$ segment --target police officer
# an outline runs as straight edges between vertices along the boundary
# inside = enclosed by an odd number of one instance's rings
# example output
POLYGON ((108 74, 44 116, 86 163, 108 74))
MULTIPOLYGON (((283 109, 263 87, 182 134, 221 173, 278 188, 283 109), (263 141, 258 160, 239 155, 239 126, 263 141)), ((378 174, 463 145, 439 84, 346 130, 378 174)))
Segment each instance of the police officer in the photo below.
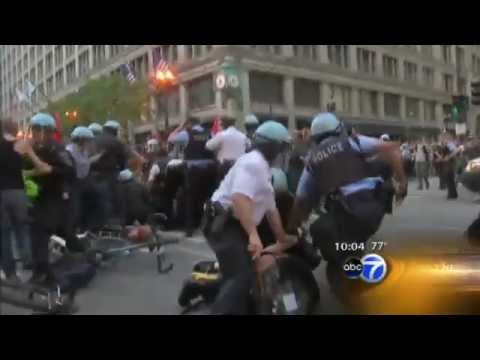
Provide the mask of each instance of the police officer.
POLYGON ((254 280, 255 272, 252 259, 258 259, 262 253, 263 245, 258 233, 257 228, 261 221, 266 216, 277 241, 283 245, 288 243, 275 202, 275 195, 272 183, 272 172, 270 167, 277 156, 287 148, 290 141, 288 130, 282 124, 270 120, 257 129, 253 138, 254 150, 240 157, 228 173, 206 207, 206 224, 204 233, 210 246, 217 256, 224 281, 219 294, 212 308, 214 314, 232 314, 239 315, 248 313, 248 296, 254 280))
POLYGON ((325 206, 327 213, 321 215, 311 227, 311 234, 315 244, 321 251, 324 258, 339 269, 346 257, 353 255, 356 252, 343 252, 338 249, 342 243, 364 243, 378 230, 392 200, 387 189, 383 188, 383 177, 373 175, 366 158, 379 152, 392 166, 395 177, 399 184, 397 194, 400 199, 406 196, 407 181, 403 168, 398 144, 391 142, 381 142, 377 139, 359 135, 355 136, 348 136, 341 122, 332 113, 321 113, 312 121, 311 133, 314 144, 307 158, 307 165, 302 175, 298 188, 295 202, 288 228, 290 233, 295 233, 299 225, 307 219, 312 209, 317 207, 322 196, 327 198, 325 206))
POLYGON ((125 145, 120 141, 118 137, 121 126, 117 121, 110 120, 105 123, 103 129, 103 133, 96 138, 96 151, 99 156, 97 161, 92 162, 92 174, 96 189, 101 198, 101 207, 102 216, 97 217, 99 220, 98 226, 102 226, 114 216, 122 224, 125 213, 125 205, 123 203, 118 184, 118 177, 119 173, 127 168, 128 155, 128 151, 125 145))
MULTIPOLYGON (((48 280, 49 271, 48 254, 49 237, 55 233, 59 234, 65 230, 63 226, 68 215, 68 200, 70 196, 68 191, 75 176, 75 168, 71 157, 63 146, 54 141, 55 121, 51 115, 44 113, 39 113, 31 118, 31 127, 33 147, 39 158, 49 166, 45 171, 32 170, 26 171, 26 175, 33 178, 40 188, 40 193, 33 205, 31 230, 33 267, 33 275, 31 281, 43 283, 48 280)), ((77 239, 67 237, 67 244, 77 239)))
POLYGON ((260 124, 258 119, 257 118, 254 114, 250 114, 245 117, 245 126, 247 137, 251 140, 253 136, 260 124))
POLYGON ((73 156, 76 173, 76 179, 73 185, 71 196, 72 213, 71 217, 72 221, 71 227, 75 230, 79 228, 86 228, 88 211, 86 211, 91 206, 95 206, 92 204, 93 196, 88 179, 90 168, 91 160, 89 156, 89 146, 94 139, 94 135, 92 131, 85 127, 81 126, 75 128, 71 135, 71 142, 65 149, 73 156))
POLYGON ((93 133, 95 137, 101 135, 103 131, 103 129, 101 125, 97 123, 91 123, 88 127, 89 130, 93 133))
POLYGON ((229 117, 224 117, 222 120, 222 126, 224 130, 215 135, 215 136, 206 143, 206 148, 211 151, 216 153, 216 157, 218 169, 218 183, 222 180, 228 171, 238 158, 245 154, 247 148, 250 142, 246 136, 235 127, 236 119, 229 117))
POLYGON ((205 147, 210 135, 209 131, 203 128, 200 124, 198 119, 191 117, 179 128, 170 136, 181 136, 183 132, 187 134, 188 140, 184 150, 184 169, 185 173, 184 182, 184 199, 183 208, 185 212, 186 230, 187 237, 192 236, 195 229, 201 223, 202 212, 204 203, 214 191, 216 182, 216 164, 214 160, 214 154, 205 147))

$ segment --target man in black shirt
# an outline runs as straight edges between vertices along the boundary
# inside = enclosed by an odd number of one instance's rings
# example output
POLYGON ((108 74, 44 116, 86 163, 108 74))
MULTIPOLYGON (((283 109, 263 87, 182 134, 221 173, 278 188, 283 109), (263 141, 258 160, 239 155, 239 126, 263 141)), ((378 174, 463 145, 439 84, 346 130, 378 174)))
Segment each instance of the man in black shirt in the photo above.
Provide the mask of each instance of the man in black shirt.
MULTIPOLYGON (((75 177, 75 168, 71 157, 63 146, 54 141, 55 121, 49 114, 40 113, 32 117, 31 122, 33 147, 38 156, 46 165, 43 170, 34 169, 26 172, 40 187, 39 197, 34 201, 32 212, 31 238, 32 240, 33 274, 31 281, 37 283, 43 283, 49 280, 49 258, 48 248, 50 236, 63 230, 66 222, 66 216, 70 216, 69 211, 69 189, 75 177)), ((76 240, 70 237, 67 242, 76 240)))
POLYGON ((9 120, 2 121, 2 129, 3 135, 0 139, 0 169, 2 169, 2 175, 0 178, 0 202, 2 238, 2 268, 7 278, 15 278, 16 274, 15 263, 12 250, 12 235, 14 235, 18 245, 25 268, 31 261, 31 254, 30 237, 28 233, 28 202, 25 191, 22 172, 23 160, 22 155, 27 156, 39 173, 48 170, 47 165, 40 160, 27 142, 22 140, 17 142, 16 136, 18 129, 16 124, 9 120))

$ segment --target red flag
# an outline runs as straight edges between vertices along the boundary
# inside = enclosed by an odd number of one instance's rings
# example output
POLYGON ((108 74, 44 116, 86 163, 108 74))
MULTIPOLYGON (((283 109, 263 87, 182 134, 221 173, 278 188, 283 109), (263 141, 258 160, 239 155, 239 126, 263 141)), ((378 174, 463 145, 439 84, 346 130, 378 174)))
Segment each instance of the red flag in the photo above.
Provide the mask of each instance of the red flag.
POLYGON ((214 136, 218 133, 222 131, 223 131, 221 120, 220 118, 216 118, 213 123, 211 132, 212 134, 212 136, 214 136))
POLYGON ((60 115, 58 112, 54 114, 54 116, 56 124, 56 130, 54 134, 54 139, 59 143, 63 143, 63 123, 60 115))

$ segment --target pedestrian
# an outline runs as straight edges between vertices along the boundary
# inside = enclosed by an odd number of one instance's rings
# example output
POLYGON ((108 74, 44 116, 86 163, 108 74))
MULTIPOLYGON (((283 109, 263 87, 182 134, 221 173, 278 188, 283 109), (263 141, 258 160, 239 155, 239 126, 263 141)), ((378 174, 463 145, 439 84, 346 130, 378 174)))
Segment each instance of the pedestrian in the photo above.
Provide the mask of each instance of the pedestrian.
POLYGON ((442 142, 441 156, 442 156, 441 160, 444 164, 445 168, 445 180, 447 188, 447 200, 454 200, 458 198, 458 195, 456 186, 457 186, 455 178, 455 160, 457 155, 461 152, 461 148, 456 146, 451 135, 446 133, 442 142))
POLYGON ((416 175, 418 182, 418 190, 423 190, 423 183, 425 183, 426 190, 428 190, 430 186, 429 181, 429 173, 430 155, 424 142, 422 142, 417 144, 415 154, 415 169, 416 175))
POLYGON ((219 184, 238 158, 245 154, 250 142, 245 134, 239 131, 235 126, 236 119, 231 117, 224 117, 221 119, 223 131, 218 132, 215 136, 206 142, 205 148, 215 153, 218 169, 217 183, 219 184))
POLYGON ((121 192, 124 197, 124 202, 128 205, 126 209, 125 226, 133 225, 137 222, 143 225, 147 223, 148 218, 154 211, 152 201, 147 187, 135 179, 132 172, 128 169, 123 171, 119 175, 119 179, 121 192))

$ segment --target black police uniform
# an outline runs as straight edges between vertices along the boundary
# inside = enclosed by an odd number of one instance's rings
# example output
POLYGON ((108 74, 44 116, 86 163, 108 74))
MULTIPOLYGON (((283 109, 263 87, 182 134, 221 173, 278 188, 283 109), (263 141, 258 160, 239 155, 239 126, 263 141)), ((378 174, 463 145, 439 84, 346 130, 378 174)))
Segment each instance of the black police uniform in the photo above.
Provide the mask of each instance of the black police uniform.
POLYGON ((118 176, 120 172, 127 168, 127 162, 128 158, 125 146, 117 137, 107 133, 104 133, 96 138, 96 147, 98 153, 103 153, 99 160, 92 164, 91 170, 92 176, 99 198, 98 210, 99 210, 97 227, 101 227, 114 216, 123 224, 126 211, 126 204, 124 203, 118 181, 118 176))
MULTIPOLYGON (((444 164, 444 178, 445 184, 447 188, 447 199, 454 199, 458 198, 458 196, 455 179, 455 159, 451 158, 448 162, 444 164)), ((442 145, 440 149, 440 153, 442 157, 450 156, 451 152, 447 145, 442 145)))
MULTIPOLYGON (((69 208, 69 192, 76 175, 73 160, 70 155, 63 146, 52 141, 51 143, 45 146, 34 149, 39 158, 48 164, 52 167, 52 172, 47 175, 34 177, 33 180, 40 186, 40 192, 38 198, 34 201, 32 211, 32 224, 30 230, 32 242, 32 254, 34 266, 34 273, 39 274, 48 272, 48 248, 50 236, 55 233, 67 237, 67 242, 72 241, 74 234, 70 233, 71 229, 66 229, 64 224, 68 224, 69 208)), ((28 164, 26 168, 31 168, 28 164)))
POLYGON ((184 151, 185 167, 185 203, 186 223, 187 233, 191 234, 196 227, 200 224, 203 211, 203 205, 208 198, 212 195, 215 190, 217 170, 216 163, 214 159, 214 153, 205 148, 206 143, 210 136, 209 132, 203 129, 195 128, 188 131, 189 141, 184 151))
POLYGON ((327 138, 312 149, 307 159, 307 169, 315 180, 319 193, 327 196, 325 207, 328 214, 322 214, 316 222, 311 225, 311 232, 314 242, 320 249, 325 259, 330 262, 338 262, 356 253, 344 253, 340 254, 336 251, 335 243, 357 243, 364 242, 377 231, 388 209, 387 203, 392 200, 391 193, 388 193, 380 182, 375 190, 361 190, 345 197, 341 192, 340 188, 374 175, 370 166, 362 153, 356 151, 350 146, 349 138, 345 133, 338 136, 327 138))

